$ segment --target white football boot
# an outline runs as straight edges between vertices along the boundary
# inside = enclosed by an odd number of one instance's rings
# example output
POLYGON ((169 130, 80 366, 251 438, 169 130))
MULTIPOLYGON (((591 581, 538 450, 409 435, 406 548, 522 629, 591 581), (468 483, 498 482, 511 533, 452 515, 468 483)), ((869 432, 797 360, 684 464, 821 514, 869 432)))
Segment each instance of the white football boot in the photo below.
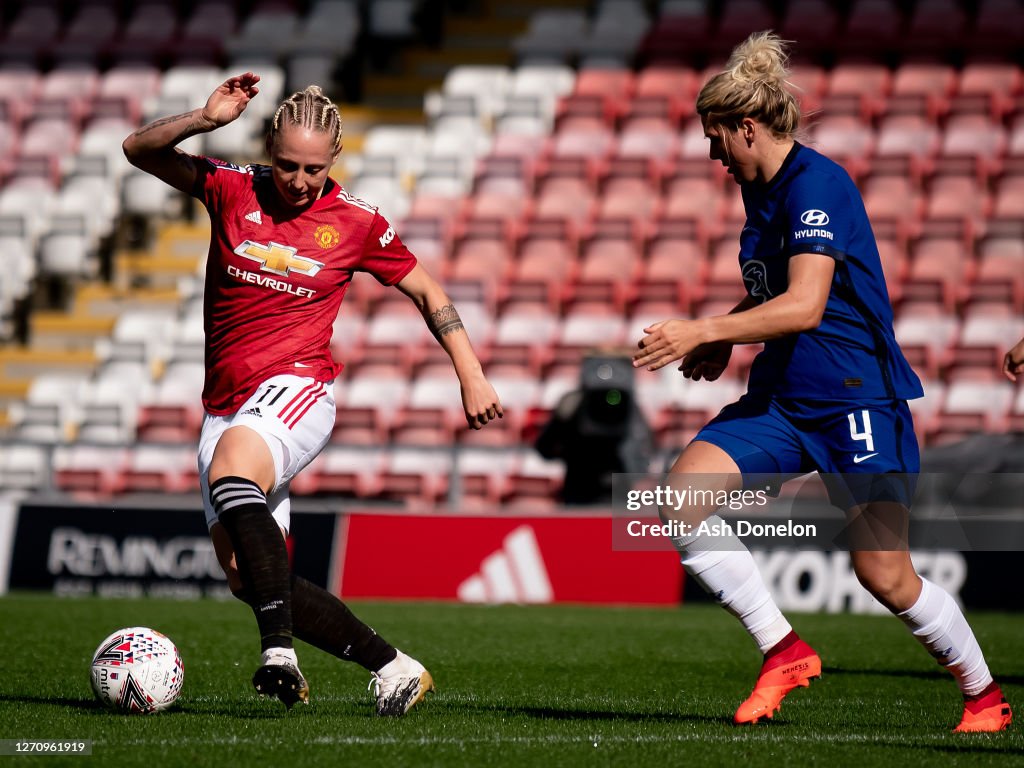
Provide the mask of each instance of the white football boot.
POLYGON ((419 662, 398 650, 397 657, 374 674, 370 684, 374 688, 377 714, 381 716, 402 716, 424 698, 426 694, 435 688, 432 676, 419 662))

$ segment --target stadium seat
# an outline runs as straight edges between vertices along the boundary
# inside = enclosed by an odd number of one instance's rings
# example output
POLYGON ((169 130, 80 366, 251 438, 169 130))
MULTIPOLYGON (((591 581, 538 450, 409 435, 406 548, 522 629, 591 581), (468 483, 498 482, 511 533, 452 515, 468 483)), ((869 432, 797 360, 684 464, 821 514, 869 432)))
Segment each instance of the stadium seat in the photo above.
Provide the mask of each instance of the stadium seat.
MULTIPOLYGON (((459 508, 465 510, 498 511, 501 500, 507 493, 509 477, 514 472, 521 457, 517 450, 496 450, 492 448, 463 448, 458 454, 455 472, 460 487, 459 508)), ((483 434, 488 430, 483 430, 479 434, 483 434)))
POLYGON ((15 440, 0 453, 0 486, 9 491, 23 492, 44 491, 50 482, 50 469, 47 448, 15 440))
POLYGON ((1024 74, 1019 66, 1005 62, 967 61, 959 74, 958 85, 950 104, 950 111, 952 115, 969 114, 988 115, 993 121, 1003 121, 1014 109, 1014 99, 1019 96, 1024 85, 1024 74))
POLYGON ((296 488, 304 493, 321 493, 362 498, 367 498, 376 494, 380 487, 380 475, 384 465, 384 449, 368 446, 345 446, 328 444, 317 459, 295 481, 296 488))
MULTIPOLYGON (((891 88, 892 76, 891 71, 882 64, 856 61, 845 62, 840 60, 829 74, 822 102, 822 107, 825 114, 830 116, 841 115, 855 115, 868 123, 883 111, 891 88)), ((862 0, 858 5, 862 5, 873 0, 862 0)))
POLYGON ((754 32, 776 28, 777 20, 768 4, 759 0, 735 0, 723 6, 718 22, 715 37, 710 43, 712 54, 727 55, 736 44, 754 32))
POLYGON ((894 323, 895 336, 905 355, 918 372, 923 376, 930 379, 937 379, 941 368, 947 364, 952 347, 959 332, 959 322, 955 315, 951 314, 940 305, 932 303, 909 303, 901 306, 894 323))
POLYGON ((855 180, 867 169, 875 144, 875 133, 871 125, 858 115, 852 114, 825 114, 811 128, 812 147, 844 166, 855 180))
POLYGON ((1007 147, 1007 132, 1001 124, 986 115, 974 114, 958 114, 951 117, 945 125, 936 162, 936 171, 940 173, 957 172, 974 172, 981 177, 998 174, 1002 169, 1002 159, 1007 147))
POLYGON ((968 50, 977 57, 1007 56, 1016 50, 1024 33, 1024 12, 1017 0, 980 0, 976 5, 975 22, 967 39, 968 50))
POLYGON ((568 8, 562 9, 541 9, 531 15, 525 32, 514 39, 513 47, 519 65, 533 64, 554 65, 567 64, 579 51, 579 41, 585 39, 589 26, 589 22, 583 9, 568 8))
POLYGON ((1018 312, 1024 311, 1024 241, 1017 237, 987 237, 978 241, 977 248, 978 259, 975 279, 969 288, 969 302, 984 302, 993 301, 1007 303, 1016 308, 1018 312))
POLYGON ((110 44, 110 52, 115 61, 129 65, 153 66, 158 62, 165 49, 171 47, 178 31, 178 19, 174 6, 169 2, 150 2, 139 5, 132 9, 120 33, 110 44))
POLYGON ((1001 177, 996 183, 993 201, 993 209, 989 224, 990 231, 995 231, 1001 229, 1003 225, 1008 225, 1006 234, 1020 234, 1020 223, 1024 220, 1024 173, 1001 177))
POLYGON ((924 237, 911 244, 911 259, 903 289, 903 301, 926 301, 942 303, 950 311, 954 311, 958 303, 966 298, 966 288, 973 276, 973 264, 972 255, 961 238, 933 237, 924 237))
POLYGON ((101 53, 113 42, 118 31, 119 22, 117 10, 109 5, 97 3, 81 5, 69 19, 57 44, 53 49, 53 57, 60 62, 69 61, 93 64, 97 63, 101 53))
POLYGON ((134 445, 126 457, 126 465, 122 473, 122 491, 132 493, 182 493, 199 489, 193 482, 192 473, 196 464, 196 452, 191 446, 170 446, 150 444, 134 445))
POLYGON ((641 0, 617 0, 598 4, 592 17, 588 37, 579 43, 580 68, 616 65, 630 65, 650 25, 646 10, 641 0))
POLYGON ((926 4, 922 3, 915 6, 909 17, 906 30, 905 42, 908 52, 915 55, 943 55, 951 48, 961 44, 968 32, 967 18, 960 4, 954 0, 931 0, 926 4))
POLYGON ((564 464, 559 460, 545 459, 529 449, 520 453, 520 460, 508 476, 508 481, 502 501, 504 505, 514 507, 525 507, 554 510, 564 481, 564 464))
POLYGON ((3 52, 3 61, 5 65, 10 63, 33 66, 50 53, 57 42, 61 25, 60 10, 57 5, 39 4, 25 4, 16 9, 5 30, 0 48, 3 52))
POLYGON ((898 3, 894 0, 855 0, 850 7, 848 16, 836 45, 842 54, 851 56, 879 56, 898 48, 901 43, 906 21, 902 14, 898 3))
MULTIPOLYGON (((901 114, 911 114, 928 117, 935 120, 945 115, 949 108, 949 101, 953 94, 956 86, 956 73, 951 65, 932 63, 907 62, 902 64, 895 70, 890 94, 886 107, 886 113, 890 115, 901 114)), ((927 15, 939 18, 928 9, 927 15)))
MULTIPOLYGON (((798 41, 798 49, 802 55, 809 57, 834 48, 839 33, 840 16, 834 4, 821 0, 790 0, 786 5, 785 12, 778 27, 779 33, 783 39, 798 41)), ((800 98, 805 113, 814 103, 814 93, 808 90, 804 92, 808 98, 800 98)))
POLYGON ((75 496, 90 498, 101 498, 122 492, 124 488, 124 479, 123 472, 126 465, 128 452, 124 447, 85 445, 57 446, 53 453, 54 483, 59 490, 75 496))
POLYGON ((334 440, 340 437, 338 430, 356 427, 371 432, 375 442, 384 442, 384 437, 395 421, 396 415, 406 404, 410 392, 405 369, 380 365, 360 366, 348 376, 343 400, 339 400, 334 440))
MULTIPOLYGON (((950 380, 942 408, 936 443, 946 443, 979 432, 1005 432, 1009 425, 1009 415, 1014 395, 1014 388, 1008 381, 997 378, 999 372, 985 368, 985 376, 971 375, 950 380)), ((975 369, 979 374, 981 369, 975 369)))
POLYGON ((379 484, 375 497, 380 499, 399 500, 412 507, 431 507, 443 501, 447 495, 452 463, 451 451, 442 449, 419 449, 399 446, 385 453, 381 470, 378 476, 379 484))

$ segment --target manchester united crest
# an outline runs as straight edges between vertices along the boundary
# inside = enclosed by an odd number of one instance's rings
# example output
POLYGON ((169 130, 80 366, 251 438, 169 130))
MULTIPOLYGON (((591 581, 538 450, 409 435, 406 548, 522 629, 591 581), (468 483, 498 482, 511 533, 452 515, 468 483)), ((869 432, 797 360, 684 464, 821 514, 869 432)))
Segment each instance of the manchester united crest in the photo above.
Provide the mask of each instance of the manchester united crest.
POLYGON ((321 225, 314 231, 314 239, 319 246, 324 249, 332 248, 338 245, 340 241, 340 236, 338 231, 331 225, 321 225))

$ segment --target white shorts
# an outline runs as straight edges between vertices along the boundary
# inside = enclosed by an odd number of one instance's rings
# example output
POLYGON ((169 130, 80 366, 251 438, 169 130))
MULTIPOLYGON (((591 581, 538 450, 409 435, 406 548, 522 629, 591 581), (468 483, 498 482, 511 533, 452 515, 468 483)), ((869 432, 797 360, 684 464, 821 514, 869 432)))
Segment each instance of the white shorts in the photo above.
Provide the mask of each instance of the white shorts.
POLYGON ((209 473, 215 450, 220 438, 228 428, 243 425, 257 432, 267 444, 274 461, 275 481, 267 497, 269 509, 277 523, 287 532, 290 526, 290 501, 288 492, 290 480, 318 455, 331 437, 336 416, 333 383, 322 383, 306 377, 285 374, 272 377, 263 383, 235 414, 223 416, 205 414, 199 442, 198 464, 206 521, 209 529, 217 520, 209 494, 209 473))

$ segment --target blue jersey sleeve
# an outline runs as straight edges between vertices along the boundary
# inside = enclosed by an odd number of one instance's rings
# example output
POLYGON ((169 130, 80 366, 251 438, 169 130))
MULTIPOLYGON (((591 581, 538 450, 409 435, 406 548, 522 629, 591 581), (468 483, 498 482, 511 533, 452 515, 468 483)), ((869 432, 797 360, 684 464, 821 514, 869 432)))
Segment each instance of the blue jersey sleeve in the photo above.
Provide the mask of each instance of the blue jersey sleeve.
POLYGON ((848 252, 856 217, 863 214, 863 207, 859 200, 851 200, 846 184, 822 172, 805 172, 796 177, 786 197, 782 214, 786 218, 784 251, 788 257, 802 253, 820 253, 842 262, 848 252))

